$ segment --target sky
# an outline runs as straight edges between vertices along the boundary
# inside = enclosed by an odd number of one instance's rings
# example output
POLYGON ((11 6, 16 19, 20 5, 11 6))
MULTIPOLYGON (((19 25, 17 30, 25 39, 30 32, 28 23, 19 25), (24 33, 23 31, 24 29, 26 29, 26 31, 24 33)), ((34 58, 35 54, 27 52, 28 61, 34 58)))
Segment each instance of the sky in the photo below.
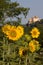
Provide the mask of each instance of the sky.
MULTIPOLYGON (((11 0, 14 1, 18 1, 16 2, 20 3, 20 6, 25 7, 26 7, 30 8, 29 13, 27 17, 27 19, 33 17, 33 16, 37 16, 42 19, 43 17, 43 0, 11 0)), ((24 23, 26 23, 27 20, 26 19, 24 23)))

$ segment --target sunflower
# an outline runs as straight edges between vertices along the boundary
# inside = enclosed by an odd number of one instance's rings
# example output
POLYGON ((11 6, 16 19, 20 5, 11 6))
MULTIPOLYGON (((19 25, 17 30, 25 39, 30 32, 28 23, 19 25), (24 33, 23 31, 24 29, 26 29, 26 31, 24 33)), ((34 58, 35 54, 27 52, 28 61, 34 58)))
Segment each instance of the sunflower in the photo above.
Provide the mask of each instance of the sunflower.
POLYGON ((39 50, 40 46, 38 41, 34 40, 31 40, 29 43, 29 49, 31 52, 35 52, 35 51, 39 50))
POLYGON ((7 36, 8 38, 14 41, 19 39, 20 38, 19 35, 18 31, 15 26, 12 26, 8 35, 7 36))
POLYGON ((33 38, 38 38, 40 34, 39 30, 37 30, 39 29, 35 27, 30 31, 32 32, 30 32, 33 38))
POLYGON ((19 35, 21 38, 24 33, 24 30, 23 26, 18 26, 17 29, 19 33, 19 35))
POLYGON ((2 32, 3 30, 4 34, 6 34, 8 38, 15 41, 16 40, 20 39, 20 38, 23 34, 23 28, 20 26, 18 26, 18 27, 6 24, 6 26, 5 24, 2 28, 2 32))
POLYGON ((11 25, 7 24, 2 27, 2 32, 7 35, 8 35, 9 32, 11 28, 11 25))
POLYGON ((31 40, 31 36, 27 34, 25 34, 25 37, 27 41, 30 41, 31 40))
POLYGON ((19 49, 19 55, 22 56, 23 56, 23 54, 24 48, 22 47, 20 48, 19 49))
POLYGON ((31 52, 35 52, 36 48, 35 50, 35 44, 34 46, 33 41, 30 41, 29 44, 29 49, 31 52))
POLYGON ((40 45, 38 41, 34 40, 33 40, 35 47, 36 45, 36 50, 39 50, 40 49, 40 45))

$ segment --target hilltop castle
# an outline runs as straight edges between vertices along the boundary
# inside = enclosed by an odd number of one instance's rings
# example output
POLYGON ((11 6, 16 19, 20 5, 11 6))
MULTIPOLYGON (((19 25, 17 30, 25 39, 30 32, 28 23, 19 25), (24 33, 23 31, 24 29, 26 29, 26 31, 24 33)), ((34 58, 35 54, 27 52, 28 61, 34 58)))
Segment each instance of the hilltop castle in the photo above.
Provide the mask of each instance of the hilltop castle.
POLYGON ((28 24, 30 24, 34 23, 41 20, 40 19, 38 16, 33 16, 35 17, 32 17, 29 19, 28 24))

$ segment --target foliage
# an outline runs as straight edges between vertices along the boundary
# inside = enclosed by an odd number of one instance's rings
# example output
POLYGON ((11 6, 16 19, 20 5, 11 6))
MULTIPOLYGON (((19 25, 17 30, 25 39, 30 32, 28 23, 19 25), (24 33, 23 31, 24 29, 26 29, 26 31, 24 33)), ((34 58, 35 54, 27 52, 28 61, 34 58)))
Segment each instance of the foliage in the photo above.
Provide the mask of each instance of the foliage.
POLYGON ((0 0, 0 21, 2 22, 8 17, 16 17, 18 20, 19 17, 18 16, 22 14, 25 15, 26 18, 28 11, 30 8, 28 8, 20 7, 20 4, 16 2, 11 2, 11 0, 0 0))

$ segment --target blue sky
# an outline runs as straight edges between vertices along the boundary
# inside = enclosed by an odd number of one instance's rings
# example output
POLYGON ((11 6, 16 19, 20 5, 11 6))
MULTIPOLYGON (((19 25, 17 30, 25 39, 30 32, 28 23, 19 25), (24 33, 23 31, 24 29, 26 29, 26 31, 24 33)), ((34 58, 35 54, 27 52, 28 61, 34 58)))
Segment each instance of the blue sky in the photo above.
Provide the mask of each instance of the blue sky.
MULTIPOLYGON (((31 18, 33 16, 40 16, 38 17, 43 18, 43 0, 11 0, 13 1, 17 1, 19 3, 21 4, 19 5, 30 8, 30 10, 27 18, 31 18)), ((27 20, 26 19, 26 21, 27 21, 27 20)), ((26 22, 25 21, 25 23, 26 23, 26 22)))

